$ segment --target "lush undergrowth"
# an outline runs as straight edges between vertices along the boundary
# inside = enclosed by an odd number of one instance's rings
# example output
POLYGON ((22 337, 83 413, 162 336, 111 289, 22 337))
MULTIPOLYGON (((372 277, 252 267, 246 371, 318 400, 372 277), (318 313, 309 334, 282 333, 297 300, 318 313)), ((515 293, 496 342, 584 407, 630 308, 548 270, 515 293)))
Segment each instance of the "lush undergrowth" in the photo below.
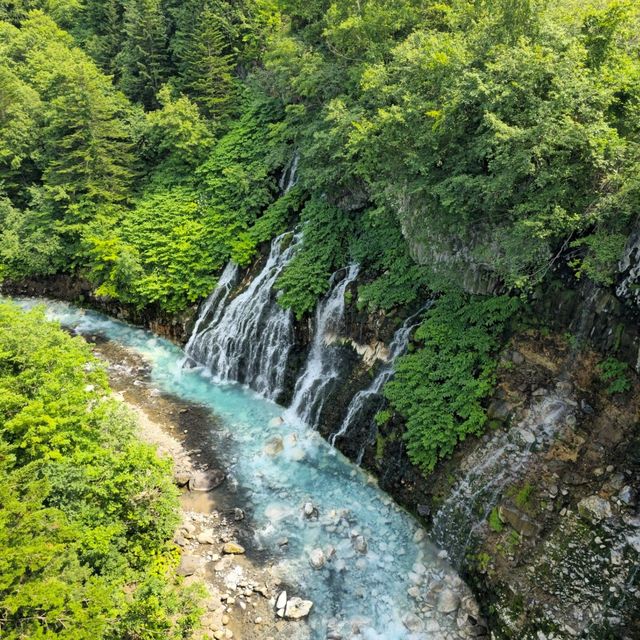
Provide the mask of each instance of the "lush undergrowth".
POLYGON ((106 374, 83 340, 70 337, 54 324, 45 321, 43 310, 24 312, 7 303, 0 303, 0 636, 8 640, 28 638, 139 640, 187 638, 198 619, 195 594, 174 587, 177 555, 171 539, 178 520, 177 497, 168 462, 159 460, 152 449, 136 440, 134 420, 121 404, 110 398, 106 374))
MULTIPOLYGON (((450 455, 457 444, 469 435, 481 433, 488 419, 482 403, 495 386, 496 357, 506 326, 518 309, 518 299, 504 296, 474 300, 460 294, 448 294, 439 300, 427 313, 415 336, 420 346, 413 352, 399 359, 395 376, 386 386, 384 391, 391 408, 403 416, 406 424, 407 451, 412 462, 426 473, 431 472, 439 459, 450 455)), ((384 413, 378 419, 383 420, 389 415, 384 413)))

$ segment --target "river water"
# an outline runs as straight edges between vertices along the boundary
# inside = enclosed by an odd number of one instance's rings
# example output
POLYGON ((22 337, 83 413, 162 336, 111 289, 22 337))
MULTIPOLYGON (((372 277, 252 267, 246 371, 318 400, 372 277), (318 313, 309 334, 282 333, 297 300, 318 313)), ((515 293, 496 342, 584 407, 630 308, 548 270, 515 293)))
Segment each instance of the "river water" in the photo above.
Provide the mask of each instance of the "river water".
MULTIPOLYGON (((337 637, 370 640, 420 640, 458 637, 455 615, 442 615, 424 606, 424 601, 407 593, 445 582, 465 589, 450 568, 437 557, 438 550, 425 538, 417 522, 377 487, 372 477, 341 455, 310 428, 296 420, 283 421, 283 408, 236 384, 216 384, 203 370, 185 370, 181 366, 185 354, 179 347, 147 331, 61 302, 37 301, 46 305, 48 316, 80 334, 102 336, 138 353, 151 367, 151 382, 160 390, 207 407, 218 417, 223 433, 214 436, 224 440, 224 451, 230 462, 230 481, 237 483, 248 500, 246 507, 255 528, 255 549, 274 550, 284 537, 289 540, 286 553, 274 555, 281 577, 291 585, 289 594, 311 599, 315 604, 305 626, 313 640, 337 637), (320 570, 310 566, 310 554, 319 548, 328 560, 320 570), (315 510, 311 518, 304 514, 304 504, 310 502, 315 510)), ((22 306, 32 306, 36 301, 21 301, 22 306)))

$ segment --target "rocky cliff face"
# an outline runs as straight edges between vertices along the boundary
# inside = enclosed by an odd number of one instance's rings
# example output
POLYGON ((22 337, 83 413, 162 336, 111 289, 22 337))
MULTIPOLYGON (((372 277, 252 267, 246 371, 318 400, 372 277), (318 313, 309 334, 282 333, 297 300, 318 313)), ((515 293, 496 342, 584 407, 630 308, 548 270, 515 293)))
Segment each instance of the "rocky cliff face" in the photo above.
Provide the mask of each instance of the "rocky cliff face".
POLYGON ((630 235, 623 255, 619 263, 619 276, 616 288, 616 296, 621 300, 625 301, 629 307, 633 308, 636 312, 640 311, 640 231, 636 230, 630 235))
MULTIPOLYGON (((640 230, 635 229, 629 236, 626 247, 619 262, 613 286, 598 286, 587 279, 579 280, 567 265, 567 257, 558 255, 551 274, 534 295, 533 306, 536 312, 544 317, 545 322, 559 330, 570 331, 581 339, 587 340, 597 349, 605 353, 614 353, 640 372, 640 331, 638 327, 640 319, 640 230)), ((421 265, 433 265, 437 271, 455 273, 457 281, 468 293, 482 295, 501 293, 504 288, 490 261, 481 261, 474 252, 474 246, 492 247, 491 235, 481 228, 474 229, 470 237, 462 239, 454 237, 427 236, 420 215, 407 213, 410 205, 406 205, 403 220, 403 232, 413 258, 421 265)), ((500 252, 496 245, 495 254, 500 252)))
POLYGON ((503 357, 498 391, 490 409, 493 430, 479 440, 466 442, 453 460, 442 465, 432 480, 433 533, 440 543, 451 546, 453 554, 491 605, 495 631, 500 638, 634 638, 639 632, 638 532, 639 528, 637 493, 639 482, 637 416, 640 395, 637 384, 624 396, 608 396, 597 374, 595 352, 582 351, 578 355, 564 336, 533 333, 516 337, 503 357))

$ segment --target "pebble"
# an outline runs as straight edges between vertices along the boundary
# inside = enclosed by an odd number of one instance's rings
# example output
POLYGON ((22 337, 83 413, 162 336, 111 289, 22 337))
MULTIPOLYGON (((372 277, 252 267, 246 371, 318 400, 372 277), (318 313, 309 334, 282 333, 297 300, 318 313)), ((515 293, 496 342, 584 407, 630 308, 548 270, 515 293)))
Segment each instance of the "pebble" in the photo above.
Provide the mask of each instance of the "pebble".
POLYGON ((326 558, 324 553, 321 549, 317 548, 312 550, 309 556, 309 561, 311 565, 314 569, 320 569, 324 566, 326 562, 326 558))
POLYGON ((449 589, 443 589, 441 593, 439 594, 437 604, 437 610, 441 613, 450 613, 457 610, 460 604, 460 597, 456 593, 449 589))
POLYGON ((207 544, 212 545, 216 543, 216 539, 213 530, 205 530, 197 536, 198 543, 203 544, 207 544))

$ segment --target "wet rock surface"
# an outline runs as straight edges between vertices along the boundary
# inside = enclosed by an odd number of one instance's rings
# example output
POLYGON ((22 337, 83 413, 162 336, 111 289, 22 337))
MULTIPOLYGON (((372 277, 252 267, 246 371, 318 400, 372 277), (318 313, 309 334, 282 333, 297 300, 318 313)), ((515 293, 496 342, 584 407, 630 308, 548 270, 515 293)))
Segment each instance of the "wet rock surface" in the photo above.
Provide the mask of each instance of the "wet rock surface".
POLYGON ((597 355, 587 350, 576 352, 560 338, 535 336, 518 338, 519 368, 507 365, 500 373, 499 403, 513 408, 500 414, 509 416, 499 427, 474 442, 469 442, 435 474, 434 493, 441 492, 440 504, 432 517, 437 538, 456 563, 467 570, 484 606, 491 605, 491 627, 504 637, 532 640, 580 638, 594 640, 613 637, 628 640, 640 637, 640 521, 636 497, 640 479, 640 442, 636 427, 640 398, 637 380, 627 395, 609 396, 597 377, 597 355), (447 478, 457 478, 453 486, 447 478))
MULTIPOLYGON (((376 474, 383 488, 433 526, 433 534, 454 564, 466 573, 497 637, 538 640, 542 638, 640 638, 640 511, 637 500, 640 489, 640 438, 636 426, 640 407, 638 383, 625 395, 609 396, 598 376, 597 362, 604 358, 563 334, 534 333, 517 337, 501 357, 500 382, 492 402, 488 405, 489 429, 481 438, 470 438, 426 480, 408 461, 402 442, 402 424, 393 420, 372 432, 368 415, 335 445, 376 474), (469 484, 463 481, 480 467, 487 472, 469 484), (442 513, 449 500, 452 507, 448 515, 442 513)), ((598 326, 600 314, 574 325, 586 334, 598 326)), ((343 386, 345 397, 359 390, 357 379, 353 373, 343 386)), ((471 633, 487 633, 485 623, 479 621, 473 632, 460 617, 459 626, 471 633)), ((404 625, 418 633, 429 633, 410 617, 404 625)), ((327 416, 327 424, 339 422, 340 402, 336 402, 335 415, 327 416)), ((635 348, 629 343, 620 356, 635 348)), ((418 588, 412 587, 411 595, 418 596, 418 588)), ((603 315, 609 307, 597 306, 603 315)), ((352 335, 358 335, 355 321, 352 335)), ((432 601, 437 614, 437 598, 432 601)))

